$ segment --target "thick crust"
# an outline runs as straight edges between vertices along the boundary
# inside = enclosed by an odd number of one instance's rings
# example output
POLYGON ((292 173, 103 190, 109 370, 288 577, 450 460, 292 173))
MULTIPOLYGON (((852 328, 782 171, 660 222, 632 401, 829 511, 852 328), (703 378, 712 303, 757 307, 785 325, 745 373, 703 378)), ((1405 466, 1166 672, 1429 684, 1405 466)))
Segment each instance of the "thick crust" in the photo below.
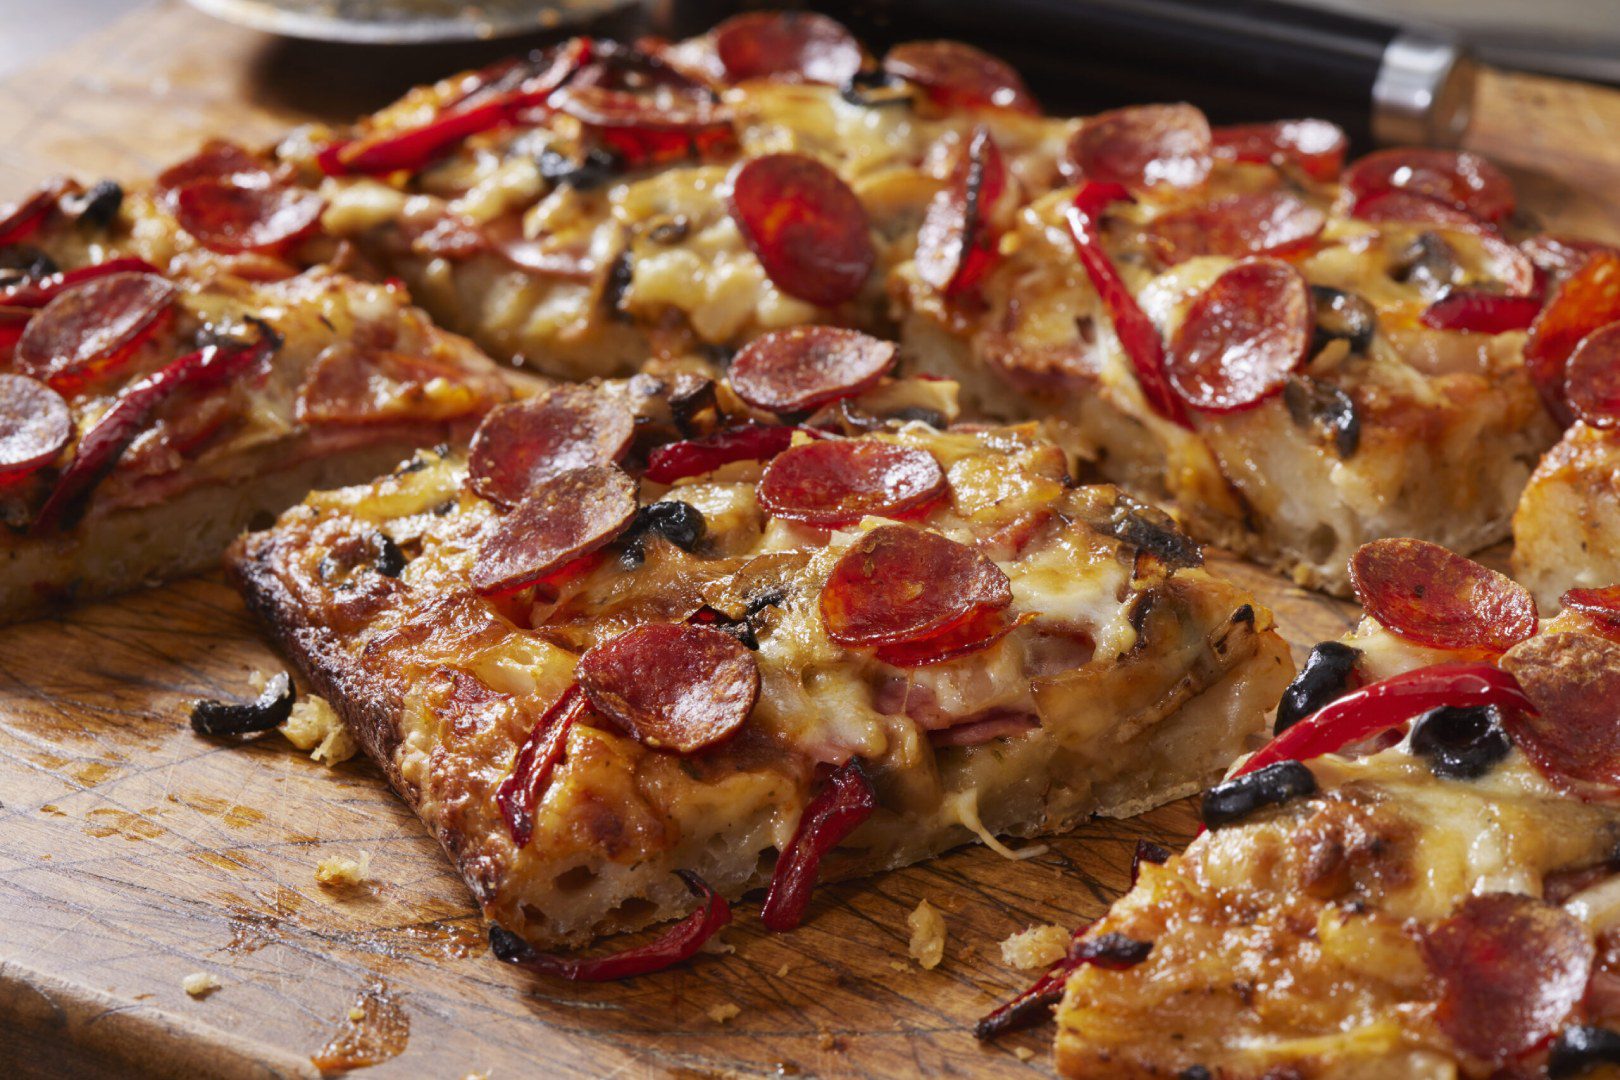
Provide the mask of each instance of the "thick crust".
POLYGON ((1594 588, 1620 583, 1620 433, 1592 428, 1578 421, 1543 459, 1523 493, 1513 519, 1514 548, 1512 560, 1514 576, 1532 590, 1544 611, 1555 610, 1563 593, 1571 588, 1594 588))

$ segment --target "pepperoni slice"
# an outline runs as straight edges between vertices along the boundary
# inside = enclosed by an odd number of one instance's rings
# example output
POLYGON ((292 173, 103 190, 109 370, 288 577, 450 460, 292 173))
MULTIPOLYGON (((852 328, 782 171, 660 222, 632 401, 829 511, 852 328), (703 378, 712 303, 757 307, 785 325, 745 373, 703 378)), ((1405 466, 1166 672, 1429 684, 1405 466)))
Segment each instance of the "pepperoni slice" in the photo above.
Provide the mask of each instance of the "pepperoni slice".
POLYGON ((865 283, 876 260, 865 209, 852 191, 835 173, 814 159, 798 154, 774 154, 745 161, 734 171, 731 181, 730 213, 748 245, 760 261, 772 282, 785 293, 821 307, 833 307, 857 296, 865 283))
POLYGON ((634 417, 621 401, 586 387, 565 384, 526 401, 503 405, 489 412, 474 435, 469 450, 469 485, 476 494, 503 507, 513 507, 538 485, 570 470, 616 463, 627 450, 634 433, 634 417))
POLYGON ((179 292, 171 282, 154 274, 131 272, 96 278, 60 293, 31 320, 16 347, 15 363, 20 372, 50 383, 58 389, 68 389, 118 367, 163 325, 179 292))
POLYGON ((118 257, 99 263, 16 284, 0 290, 0 305, 33 308, 40 308, 69 288, 87 281, 121 272, 160 273, 157 268, 143 259, 135 257, 118 257))
POLYGON ((1009 579, 995 564, 977 552, 940 535, 903 525, 892 525, 875 528, 854 542, 834 566, 820 594, 820 612, 829 637, 839 644, 855 647, 883 646, 920 640, 945 632, 986 609, 1001 610, 1009 606, 1012 599, 1009 579))
POLYGON ((498 519, 484 535, 472 573, 473 587, 482 595, 504 595, 533 585, 614 539, 631 523, 638 509, 635 483, 629 476, 612 466, 589 466, 555 476, 530 491, 512 511, 498 519))
POLYGON ((998 147, 987 129, 980 127, 974 130, 966 149, 954 167, 948 185, 932 198, 919 231, 915 263, 921 280, 948 296, 959 294, 976 284, 994 261, 996 239, 988 223, 989 208, 1000 198, 1006 187, 1006 169, 998 147))
POLYGON ((1351 217, 1377 224, 1428 224, 1446 227, 1477 229, 1485 227, 1485 223, 1474 215, 1428 196, 1397 190, 1376 192, 1358 200, 1352 207, 1351 217))
POLYGON ((853 524, 868 516, 895 517, 910 516, 938 500, 947 490, 946 476, 931 453, 918 448, 865 439, 829 439, 789 448, 771 461, 758 485, 759 504, 770 514, 817 527, 837 528, 853 524))
POLYGON ((1596 625, 1598 631, 1613 639, 1620 639, 1620 584, 1589 589, 1576 588, 1566 591, 1560 599, 1561 607, 1576 611, 1596 625))
POLYGON ((1294 162, 1315 180, 1330 181, 1338 177, 1343 168, 1348 142, 1345 132, 1333 123, 1318 118, 1216 127, 1212 129, 1212 155, 1219 160, 1259 163, 1294 162))
POLYGON ((1253 255, 1291 253, 1309 246, 1325 227, 1326 217, 1321 211, 1286 191, 1241 194, 1171 212, 1157 218, 1148 226, 1148 233, 1166 263, 1175 264, 1197 256, 1214 254, 1240 258, 1253 255))
POLYGON ((1581 267, 1590 256, 1599 252, 1620 253, 1613 245, 1590 240, 1547 234, 1538 234, 1521 242, 1519 246, 1541 275, 1559 280, 1581 267))
POLYGON ((1162 186, 1181 189, 1197 187, 1205 181, 1211 168, 1212 133, 1204 114, 1191 104, 1179 104, 1134 106, 1103 113, 1087 120, 1069 144, 1069 159, 1086 179, 1098 182, 1117 183, 1133 190, 1144 190, 1162 186))
POLYGON ((760 11, 741 14, 725 20, 713 31, 716 52, 730 82, 740 82, 754 78, 844 86, 860 69, 864 59, 859 43, 842 24, 829 17, 811 12, 782 12, 760 11))
POLYGON ((174 193, 174 211, 179 224, 209 250, 230 254, 274 250, 299 238, 315 229, 325 208, 325 201, 312 191, 279 186, 243 187, 216 180, 201 180, 183 186, 174 193))
POLYGON ((739 397, 754 407, 781 414, 802 413, 840 399, 858 394, 872 386, 894 363, 897 346, 853 330, 824 326, 807 326, 769 333, 750 343, 735 356, 728 373, 729 384, 739 397))
POLYGON ((11 478, 44 466, 54 459, 67 444, 73 432, 72 413, 61 395, 42 382, 21 375, 0 374, 0 477, 11 478))
POLYGON ((1031 115, 1039 115, 1040 107, 1017 72, 1002 60, 970 45, 958 41, 932 40, 902 43, 889 50, 881 63, 885 74, 919 85, 936 105, 947 109, 1002 108, 1031 115))
POLYGON ((794 432, 803 429, 787 426, 744 423, 700 439, 684 440, 659 447, 649 454, 645 478, 657 483, 672 484, 678 480, 710 472, 732 462, 768 460, 790 447, 794 432))
POLYGON ((1414 538, 1387 538, 1362 545, 1353 556, 1349 568, 1351 583, 1367 614, 1398 636, 1435 648, 1482 651, 1498 655, 1536 632, 1537 612, 1533 596, 1520 584, 1440 545, 1414 538))
POLYGON ((1536 709, 1504 713, 1504 724, 1514 742, 1539 769, 1552 780, 1596 783, 1610 789, 1620 786, 1620 726, 1615 723, 1616 700, 1620 700, 1620 644, 1591 634, 1547 634, 1525 642, 1503 657, 1501 663, 1518 681, 1536 709))
POLYGON ((1541 310, 1541 299, 1533 297, 1505 295, 1474 290, 1453 290, 1424 310, 1420 322, 1433 329, 1495 334, 1527 329, 1541 310))
POLYGON ((1371 195, 1394 191, 1423 196, 1490 222, 1500 221, 1514 211, 1516 198, 1512 181, 1493 164, 1474 153, 1434 148, 1406 147, 1377 151, 1354 162, 1344 175, 1342 183, 1356 205, 1371 195))
POLYGON ((1582 1000, 1595 958, 1593 940, 1581 923, 1561 908, 1535 897, 1506 893, 1488 893, 1467 898, 1451 916, 1428 931, 1422 942, 1423 956, 1442 987, 1436 1017, 1442 1030, 1468 1055, 1500 1065, 1540 1047, 1566 1024, 1582 1000))
POLYGON ((597 712, 610 719, 634 739, 651 748, 686 755, 711 747, 733 736, 747 719, 760 692, 758 668, 753 654, 733 636, 714 629, 682 623, 643 625, 585 651, 576 669, 576 677, 597 712))
POLYGON ((1594 330, 1620 319, 1620 253, 1599 252, 1590 256, 1583 266, 1561 284, 1533 323, 1524 350, 1527 368, 1550 411, 1563 422, 1568 422, 1571 415, 1564 393, 1565 372, 1568 361, 1580 341, 1594 330))
POLYGON ((157 179, 158 190, 167 196, 192 183, 205 180, 229 183, 239 187, 268 187, 274 182, 271 173, 263 161, 235 143, 217 139, 208 141, 198 153, 164 170, 157 179))
POLYGON ((1620 427, 1620 322, 1614 322, 1593 332, 1581 341, 1569 359, 1566 374, 1566 392, 1568 403, 1578 417, 1594 427, 1609 429, 1620 427))
POLYGON ((0 248, 18 243, 35 234, 52 212, 56 210, 62 196, 76 189, 76 185, 64 179, 58 178, 47 183, 17 203, 0 208, 0 248))
MULTIPOLYGON (((878 660, 896 667, 913 668, 948 662, 986 649, 996 644, 1018 627, 1033 620, 1035 616, 1029 612, 1011 619, 1005 611, 983 610, 954 627, 943 632, 915 642, 906 642, 879 647, 874 654, 878 660)), ((1010 730, 1019 730, 1028 726, 1025 718, 1018 718, 1019 724, 1010 730)), ((1007 725, 998 725, 994 729, 1004 734, 1009 729, 1007 725)))
POLYGON ((1308 286, 1298 271, 1283 262, 1256 259, 1242 262, 1227 270, 1194 300, 1170 344, 1166 366, 1171 385, 1187 404, 1202 411, 1224 413, 1251 407, 1283 390, 1291 374, 1307 359, 1314 329, 1314 308, 1308 286))

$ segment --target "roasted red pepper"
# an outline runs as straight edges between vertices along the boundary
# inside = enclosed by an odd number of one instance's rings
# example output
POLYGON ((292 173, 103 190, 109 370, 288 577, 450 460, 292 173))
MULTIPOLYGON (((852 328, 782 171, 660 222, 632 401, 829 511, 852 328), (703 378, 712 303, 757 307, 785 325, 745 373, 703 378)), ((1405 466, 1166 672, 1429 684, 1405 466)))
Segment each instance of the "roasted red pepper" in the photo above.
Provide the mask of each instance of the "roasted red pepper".
POLYGON ((699 951, 708 939, 731 921, 729 904, 694 873, 677 869, 677 874, 692 893, 703 900, 703 906, 648 944, 611 955, 591 959, 559 956, 538 951, 521 938, 499 926, 492 926, 490 932, 491 949, 497 959, 534 972, 572 981, 589 982, 615 981, 664 970, 688 959, 699 951))
POLYGON ((804 918, 822 859, 873 813, 877 805, 875 791, 858 758, 853 758, 829 776, 827 783, 806 807, 790 844, 777 863, 761 912, 761 920, 769 930, 780 932, 795 929, 804 918))
POLYGON ((145 260, 135 257, 119 257, 97 264, 55 274, 32 281, 16 284, 0 290, 0 305, 22 308, 39 308, 67 289, 83 282, 121 272, 138 272, 150 274, 161 274, 160 270, 145 260))
POLYGON ((516 755, 511 773, 498 788, 496 800, 512 839, 520 848, 527 846, 532 836, 535 810, 544 794, 551 774, 565 747, 569 730, 588 705, 579 684, 573 684, 538 720, 516 755))
POLYGON ((1047 1018, 1049 1009, 1060 1001, 1067 978, 1081 966, 1098 966, 1110 970, 1125 970, 1146 960, 1153 943, 1139 941, 1117 933, 1102 934, 1095 938, 1084 938, 1085 927, 1075 933, 1067 954, 1025 991, 981 1019, 974 1027, 974 1036, 982 1041, 1041 1022, 1047 1018))
POLYGON ((803 431, 817 438, 819 434, 802 427, 745 422, 702 438, 671 443, 652 450, 644 476, 654 482, 668 484, 684 478, 708 472, 735 461, 767 461, 788 448, 796 431, 803 431))
POLYGON ((1539 297, 1512 296, 1469 290, 1457 290, 1430 304, 1421 315, 1422 324, 1433 329, 1467 331, 1493 334, 1528 329, 1541 309, 1543 303, 1539 297))

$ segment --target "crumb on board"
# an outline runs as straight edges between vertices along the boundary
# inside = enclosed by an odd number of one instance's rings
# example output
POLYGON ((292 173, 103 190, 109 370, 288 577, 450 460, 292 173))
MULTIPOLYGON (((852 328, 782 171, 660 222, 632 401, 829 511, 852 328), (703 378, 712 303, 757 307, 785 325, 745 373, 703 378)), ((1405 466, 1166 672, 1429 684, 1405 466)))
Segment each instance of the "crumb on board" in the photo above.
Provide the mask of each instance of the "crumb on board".
POLYGON ((1014 1055, 1019 1061, 1024 1062, 1032 1060, 1035 1056, 1035 1052, 1024 1046, 1015 1046, 1012 1051, 1014 1055))
POLYGON ((339 855, 330 856, 321 860, 315 871, 316 881, 323 886, 332 887, 353 887, 361 885, 369 879, 370 854, 361 850, 355 858, 339 855))
POLYGON ((1003 962, 1017 969, 1026 970, 1048 967, 1059 960, 1066 954, 1071 938, 1071 933, 1054 924, 1034 925, 1023 931, 1012 935, 1000 943, 1003 962))
POLYGON ((289 717, 277 729, 299 749, 309 751, 312 759, 334 766, 354 756, 358 748, 350 734, 333 708, 321 697, 311 694, 293 704, 289 717))
POLYGON ((182 987, 185 993, 194 998, 202 998, 221 987, 222 983, 214 974, 203 972, 195 972, 184 977, 182 981, 182 987))
POLYGON ((717 933, 705 941, 699 950, 707 954, 724 955, 734 954, 737 950, 734 945, 724 940, 721 933, 717 933))
POLYGON ((259 669, 254 669, 250 674, 248 678, 248 683, 255 694, 262 693, 268 684, 269 676, 263 671, 259 669))
POLYGON ((892 960, 888 963, 892 970, 902 973, 906 972, 910 970, 907 964, 901 961, 896 960, 892 960))
POLYGON ((943 915, 926 900, 922 900, 906 919, 911 932, 909 954, 925 969, 932 969, 939 965, 943 957, 946 933, 943 915))
POLYGON ((359 1006, 352 1006, 347 1013, 349 1020, 357 1023, 365 1019, 365 1010, 359 1006))
POLYGON ((778 978, 785 978, 789 973, 791 966, 789 963, 784 962, 775 973, 778 978))
POLYGON ((724 1024, 737 1016, 741 1010, 737 1004, 728 1002, 710 1007, 706 1013, 712 1021, 718 1024, 724 1024))

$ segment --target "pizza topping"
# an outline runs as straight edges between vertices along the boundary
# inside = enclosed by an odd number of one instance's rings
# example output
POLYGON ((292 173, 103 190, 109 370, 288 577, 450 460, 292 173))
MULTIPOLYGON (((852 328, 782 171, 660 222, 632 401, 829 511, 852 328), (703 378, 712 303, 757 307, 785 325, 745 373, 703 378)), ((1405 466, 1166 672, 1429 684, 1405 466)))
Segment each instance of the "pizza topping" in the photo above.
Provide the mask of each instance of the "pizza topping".
POLYGON ((1541 310, 1541 301, 1538 297, 1510 296, 1476 290, 1451 290, 1425 309, 1420 318, 1424 325, 1434 329, 1497 334, 1529 328, 1541 310))
POLYGON ((1295 253, 1309 246, 1325 227, 1326 216, 1316 208, 1284 190, 1233 195, 1212 202, 1169 212, 1153 220, 1146 231, 1166 264, 1176 264, 1200 255, 1222 255, 1238 258, 1255 255, 1295 253))
POLYGON ((1503 713, 1510 737, 1543 774, 1556 781, 1584 781, 1611 789, 1620 785, 1620 726, 1615 723, 1616 700, 1620 700, 1620 644, 1588 634, 1549 634, 1524 643, 1502 658, 1503 665, 1519 682, 1535 709, 1503 713))
POLYGON ((785 153, 753 158, 739 165, 731 177, 730 213, 748 246, 759 259, 771 281, 785 294, 822 307, 833 307, 859 295, 876 260, 866 212, 856 195, 832 170, 806 155, 785 153))
POLYGON ((1580 268, 1591 255, 1601 252, 1615 253, 1620 251, 1613 245, 1591 240, 1541 233, 1520 241, 1519 250, 1529 258, 1543 282, 1558 282, 1580 268))
POLYGON ((1593 623, 1601 634, 1613 638, 1620 638, 1620 584, 1598 588, 1576 588, 1566 591, 1561 598, 1560 606, 1577 612, 1593 623))
POLYGON ((619 564, 626 569, 633 569, 642 565, 645 560, 645 540, 650 535, 659 536, 683 551, 691 552, 707 533, 707 522, 700 510, 688 503, 675 500, 665 500, 643 506, 621 540, 624 545, 619 564))
POLYGON ((1420 196, 1494 223, 1510 215, 1515 207, 1515 193, 1511 180, 1488 160, 1470 152, 1418 147, 1406 147, 1375 151, 1352 164, 1343 177, 1344 187, 1357 204, 1374 195, 1391 191, 1420 196))
POLYGON ((1315 328, 1310 349, 1313 354, 1317 353, 1333 340, 1343 340, 1347 342, 1352 353, 1365 354, 1371 344, 1377 329, 1377 314, 1371 304, 1358 294, 1320 285, 1312 284, 1310 288, 1315 314, 1315 328))
POLYGON ((1172 851, 1164 846, 1138 838, 1132 857, 1129 885, 1133 889, 1139 880, 1141 868, 1144 864, 1164 865, 1172 855, 1172 851))
POLYGON ((1509 578, 1432 542, 1409 538, 1387 538, 1363 544, 1352 557, 1349 568, 1350 581, 1367 614, 1399 636, 1433 648, 1481 651, 1498 655, 1536 632, 1537 608, 1529 591, 1509 578))
POLYGON ((562 757, 570 729, 588 707, 585 696, 578 684, 569 687, 546 711, 535 724, 516 754, 510 775, 497 788, 496 801, 514 844, 520 848, 526 847, 532 837, 536 811, 544 797, 553 770, 562 757))
POLYGON ((1620 1033, 1595 1026, 1576 1025, 1567 1028, 1558 1035, 1549 1052, 1547 1064, 1547 1074, 1550 1080, 1564 1080, 1581 1075, 1602 1064, 1620 1064, 1620 1033))
POLYGON ((863 392, 871 386, 894 364, 897 346, 856 331, 828 326, 804 326, 768 333, 748 344, 734 357, 728 373, 731 388, 743 400, 754 407, 781 414, 804 413, 837 400, 863 392))
POLYGON ((592 465, 559 474, 534 487, 511 512, 497 519, 482 540, 472 574, 473 586, 482 595, 503 595, 533 585, 616 538, 631 523, 637 511, 636 482, 613 466, 592 465))
POLYGON ((1117 183, 1084 182, 1080 186, 1073 205, 1065 217, 1078 257, 1092 284, 1107 306, 1120 344, 1130 361, 1138 384, 1150 407, 1165 418, 1185 425, 1185 411, 1166 376, 1162 342, 1157 330, 1139 306, 1103 246, 1101 238, 1101 215, 1110 203, 1130 198, 1128 191, 1117 183))
POLYGON ((1069 145, 1069 158, 1084 179, 1098 183, 1115 183, 1137 192, 1161 186, 1183 189, 1199 187, 1206 179, 1211 167, 1212 134, 1205 115, 1191 104, 1175 104, 1134 106, 1103 113, 1086 120, 1069 145))
POLYGON ((881 63, 884 73, 920 86, 934 104, 949 110, 995 107, 1038 116, 1041 109, 1017 72, 1003 61, 975 47, 956 41, 932 40, 902 43, 889 50, 881 63))
POLYGON ((1283 400, 1292 421, 1299 427, 1317 432, 1323 439, 1331 444, 1341 459, 1348 460, 1359 448, 1361 429, 1360 415, 1354 400, 1341 386, 1296 372, 1284 385, 1283 400))
POLYGON ((990 132, 982 126, 975 129, 945 188, 933 195, 919 231, 915 263, 920 279, 942 293, 950 297, 971 288, 994 263, 996 238, 988 220, 989 210, 1005 191, 1006 171, 1003 159, 990 132))
POLYGON ((1568 360, 1565 379, 1568 404, 1576 416, 1595 427, 1606 429, 1620 427, 1620 320, 1592 332, 1579 343, 1568 360))
POLYGON ((1396 190, 1374 192, 1358 200, 1351 210, 1351 216, 1375 224, 1398 224, 1429 225, 1470 229, 1482 227, 1480 219, 1465 211, 1426 196, 1396 190))
POLYGON ((672 926, 648 944, 601 957, 586 959, 539 952, 521 938, 497 925, 490 927, 491 951, 498 960, 541 974, 578 982, 615 981, 665 970, 694 956, 710 938, 731 921, 728 902, 689 870, 676 870, 677 874, 692 893, 703 901, 702 906, 684 920, 672 926))
POLYGON ((290 677, 284 670, 271 677, 256 700, 248 703, 200 700, 194 704, 188 719, 192 730, 200 734, 212 736, 235 736, 272 730, 288 719, 295 700, 295 691, 290 677))
POLYGON ((1511 751, 1512 743, 1504 729, 1502 711, 1495 705, 1441 706, 1423 713, 1412 722, 1409 746, 1412 752, 1427 759, 1431 770, 1437 776, 1448 779, 1473 779, 1483 775, 1511 751))
POLYGON ((161 327, 169 315, 179 291, 172 283, 154 274, 122 272, 90 280, 60 293, 33 317, 16 345, 15 364, 20 372, 48 382, 59 389, 70 389, 119 366, 161 327))
POLYGON ((683 623, 655 623, 640 626, 585 651, 575 672, 593 708, 643 745, 686 756, 715 745, 735 735, 750 714, 759 692, 759 672, 753 654, 733 637, 717 630, 683 623))
POLYGON ((1524 350, 1527 368, 1545 403, 1557 419, 1567 423, 1571 416, 1564 392, 1566 366, 1578 343, 1594 330, 1620 319, 1620 252, 1600 252, 1593 255, 1555 291, 1532 325, 1524 350))
POLYGON ((918 641, 954 628, 985 609, 1005 610, 1012 601, 1010 582, 998 566, 974 550, 942 536, 904 525, 888 525, 873 529, 854 542, 834 566, 820 595, 820 612, 829 638, 849 647, 870 647, 918 641))
POLYGON ((747 421, 699 439, 684 440, 658 447, 649 454, 645 477, 655 483, 672 484, 678 480, 711 472, 727 464, 740 461, 767 461, 788 448, 795 432, 806 430, 792 426, 759 424, 747 421))
POLYGON ((803 921, 823 858, 873 814, 877 807, 876 793, 858 757, 852 758, 828 776, 826 782, 805 807, 791 840, 776 864, 761 911, 761 922, 774 933, 795 929, 803 921))
POLYGON ((120 184, 110 179, 105 179, 95 183, 89 190, 82 193, 70 193, 63 196, 59 202, 60 210, 79 227, 98 229, 108 227, 117 216, 123 204, 124 190, 120 184))
POLYGON ((51 213, 57 209, 59 199, 75 187, 70 181, 59 178, 48 182, 22 200, 9 206, 0 207, 0 249, 21 242, 37 232, 51 213))
POLYGON ((1440 980, 1442 990, 1436 1014, 1439 1026, 1467 1054, 1499 1066, 1540 1047, 1569 1021, 1583 998, 1594 961, 1595 948, 1586 927, 1563 909, 1535 897, 1508 893, 1488 893, 1468 897, 1449 918, 1430 929, 1421 941, 1423 954, 1430 971, 1440 980))
POLYGON ((1314 794, 1317 790, 1317 783, 1311 771, 1298 761, 1285 760, 1237 775, 1205 791, 1200 802, 1200 816, 1205 828, 1214 830, 1240 822, 1264 807, 1282 805, 1292 800, 1314 794))
MULTIPOLYGON (((903 668, 914 668, 949 662, 986 649, 999 642, 1014 630, 1036 618, 1032 612, 1012 618, 1004 611, 986 609, 979 612, 947 630, 922 639, 882 646, 875 651, 875 658, 884 663, 903 668)), ((1002 724, 1000 733, 1025 730, 1030 726, 1025 717, 1010 717, 1004 719, 1021 721, 1018 725, 1002 724)))
POLYGON ((974 1028, 974 1038, 984 1041, 1040 1023, 1049 1018, 1051 1008, 1061 1000, 1064 987, 1074 971, 1083 966, 1095 966, 1110 970, 1125 970, 1142 962, 1151 954, 1152 942, 1139 941, 1118 933, 1107 933, 1088 938, 1077 931, 1065 957, 1039 978, 1031 987, 978 1021, 974 1028))
POLYGON ((1357 681, 1356 670, 1362 654, 1361 650, 1333 641, 1324 641, 1313 647, 1302 670, 1285 690, 1276 712, 1273 733, 1278 735, 1308 716, 1317 712, 1352 689, 1357 681))
POLYGON ((1306 360, 1313 333, 1314 305, 1303 277, 1292 266, 1273 260, 1247 260, 1228 269, 1194 300, 1170 345, 1166 365, 1170 384, 1190 406, 1201 411, 1230 412, 1253 406, 1282 391, 1291 373, 1306 360))
POLYGON ((242 187, 263 187, 272 183, 273 179, 265 163, 241 146, 225 140, 211 139, 197 153, 165 170, 157 177, 156 188, 167 197, 190 183, 201 181, 218 181, 242 187))
POLYGON ((476 494, 506 508, 514 506, 539 484, 568 471, 589 466, 611 465, 624 456, 634 434, 634 417, 619 399, 582 386, 562 385, 522 402, 505 404, 489 412, 471 440, 468 458, 468 484, 476 494))
POLYGON ((1331 122, 1318 119, 1304 119, 1214 127, 1212 131, 1212 156, 1218 160, 1260 163, 1293 162, 1314 179, 1328 182, 1338 177, 1343 168, 1348 142, 1343 130, 1331 122))
POLYGON ((932 454, 922 449, 866 439, 831 439, 807 443, 787 450, 771 461, 758 485, 759 503, 769 514, 821 528, 838 528, 856 523, 866 516, 891 517, 914 516, 941 498, 948 488, 945 474, 932 454))
POLYGON ((159 274, 158 269, 143 259, 132 257, 118 257, 99 263, 63 272, 52 272, 44 276, 0 288, 0 305, 28 308, 41 308, 71 287, 96 279, 119 273, 132 272, 153 275, 159 274))
POLYGON ((610 42, 596 42, 592 60, 547 99, 552 107, 581 121, 615 153, 633 167, 699 156, 734 142, 729 111, 708 87, 684 74, 652 54, 610 42))
POLYGON ((860 70, 864 59, 860 45, 845 27, 832 18, 811 12, 757 11, 734 16, 719 24, 713 31, 714 46, 728 80, 736 83, 755 78, 843 86, 860 70))
POLYGON ((283 186, 245 187, 212 179, 189 183, 174 193, 174 211, 179 224, 205 247, 226 254, 272 251, 305 236, 318 226, 326 202, 313 191, 283 186))
POLYGON ((44 383, 22 375, 0 374, 0 482, 33 471, 51 462, 67 444, 74 431, 71 411, 61 395, 44 383))

